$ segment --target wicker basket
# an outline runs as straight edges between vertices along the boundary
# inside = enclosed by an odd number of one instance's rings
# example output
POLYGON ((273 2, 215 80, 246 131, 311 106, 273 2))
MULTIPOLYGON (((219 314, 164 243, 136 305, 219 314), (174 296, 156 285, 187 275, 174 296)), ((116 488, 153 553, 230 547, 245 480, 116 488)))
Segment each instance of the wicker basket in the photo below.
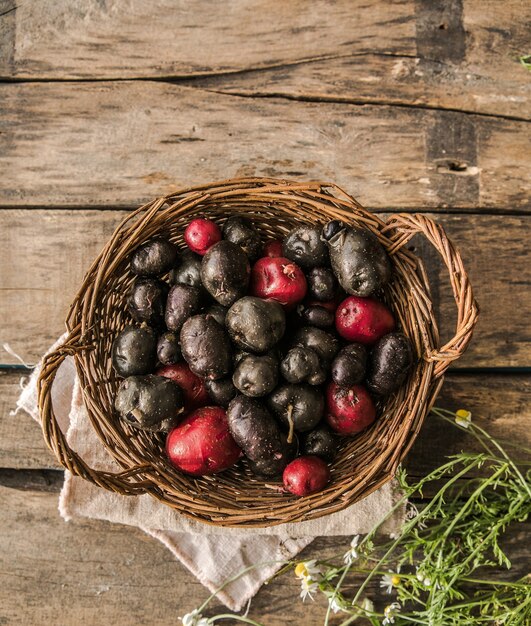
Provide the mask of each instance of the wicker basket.
POLYGON ((148 494, 185 515, 210 524, 239 527, 258 527, 312 519, 337 511, 365 497, 393 477, 398 465, 411 447, 441 386, 444 372, 466 349, 479 313, 460 255, 439 226, 423 214, 394 214, 386 223, 360 206, 353 198, 333 184, 316 182, 303 183, 272 179, 252 178, 231 180, 185 189, 149 203, 132 213, 121 223, 88 272, 70 310, 66 325, 70 334, 64 344, 45 359, 39 382, 39 402, 44 438, 62 465, 74 474, 111 491, 126 495, 148 494), (182 234, 186 224, 195 216, 206 215, 220 222, 234 214, 248 215, 260 229, 264 240, 282 235, 300 221, 322 223, 335 218, 366 227, 376 235, 390 255, 395 274, 385 296, 413 345, 418 358, 405 384, 379 407, 379 419, 369 428, 354 438, 343 439, 331 470, 331 482, 324 491, 299 499, 255 478, 243 462, 219 475, 197 478, 183 475, 169 464, 163 452, 163 437, 136 431, 114 416, 113 399, 119 381, 112 370, 110 357, 112 342, 118 331, 129 321, 125 305, 126 293, 134 278, 127 267, 130 256, 135 247, 162 232, 183 248, 182 234), (51 399, 51 389, 57 369, 66 356, 73 354, 91 424, 110 455, 124 470, 118 474, 91 469, 69 446, 55 419, 51 399), (449 274, 457 309, 457 326, 454 337, 441 348, 427 278, 422 263, 405 246, 415 233, 422 233, 440 254, 449 274))

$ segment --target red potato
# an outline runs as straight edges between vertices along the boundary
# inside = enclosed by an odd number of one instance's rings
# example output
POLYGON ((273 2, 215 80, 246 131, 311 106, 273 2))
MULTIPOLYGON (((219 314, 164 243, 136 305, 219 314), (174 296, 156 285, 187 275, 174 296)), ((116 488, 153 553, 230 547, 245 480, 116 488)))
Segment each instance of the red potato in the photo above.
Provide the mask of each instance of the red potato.
POLYGON ((266 243, 263 248, 263 257, 272 257, 270 258, 278 257, 283 257, 282 245, 282 241, 278 239, 276 240, 272 240, 266 243))
POLYGON ((395 320, 389 309, 381 302, 371 297, 349 296, 338 305, 336 312, 336 329, 340 336, 348 341, 369 345, 374 344, 377 340, 395 329, 395 320))
POLYGON ((287 465, 283 473, 283 483, 285 488, 294 495, 305 496, 322 490, 328 483, 330 479, 330 471, 324 460, 316 456, 309 455, 298 457, 287 465))
POLYGON ((266 299, 270 298, 278 301, 283 305, 292 306, 301 301, 306 296, 307 286, 305 275, 299 266, 284 257, 262 257, 252 267, 250 290, 252 295, 266 299))
POLYGON ((183 392, 185 412, 189 412, 195 409, 206 405, 211 402, 210 398, 203 380, 191 371, 186 363, 182 362, 165 366, 158 369, 155 373, 160 376, 163 376, 172 380, 180 386, 183 392))
POLYGON ((216 243, 222 239, 222 234, 218 225, 210 220, 202 218, 196 218, 189 223, 184 232, 184 239, 190 249, 194 252, 202 256, 216 243))
POLYGON ((171 463, 183 472, 196 476, 208 475, 223 471, 237 462, 242 453, 229 431, 226 413, 221 407, 210 406, 198 409, 185 418, 181 423, 169 433, 166 442, 166 452, 171 463))
POLYGON ((352 435, 357 434, 373 423, 376 417, 376 409, 372 399, 365 387, 361 385, 353 385, 349 387, 342 387, 331 381, 327 387, 326 396, 326 419, 331 428, 336 432, 342 435, 352 435))

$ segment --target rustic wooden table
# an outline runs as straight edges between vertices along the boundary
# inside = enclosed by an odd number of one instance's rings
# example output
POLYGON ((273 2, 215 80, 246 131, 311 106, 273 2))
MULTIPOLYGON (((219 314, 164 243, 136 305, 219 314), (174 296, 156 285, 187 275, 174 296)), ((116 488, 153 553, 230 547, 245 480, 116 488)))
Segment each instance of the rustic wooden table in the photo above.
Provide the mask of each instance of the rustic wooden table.
MULTIPOLYGON (((466 406, 491 433, 530 441, 530 334, 529 190, 531 74, 518 60, 531 49, 527 2, 517 0, 278 1, 248 0, 177 2, 170 0, 47 0, 39 3, 0 0, 0 338, 31 363, 61 334, 66 310, 88 265, 127 210, 183 185, 242 175, 260 175, 336 181, 377 213, 412 211, 429 213, 441 222, 461 250, 483 312, 472 345, 448 375, 438 404, 454 408, 466 406)), ((56 507, 63 474, 42 442, 38 426, 24 414, 11 415, 25 369, 5 351, 0 358, 0 520, 0 624, 169 625, 208 596, 206 590, 156 542, 133 528, 86 520, 62 522, 56 507)), ((260 590, 250 614, 268 625, 319 624, 325 607, 297 602, 297 581, 285 577, 260 590)), ((409 471, 418 476, 463 446, 461 436, 430 419, 409 458, 409 471)), ((449 338, 455 317, 447 277, 434 253, 421 241, 414 243, 428 265, 443 332, 449 338)), ((509 541, 515 576, 528 572, 529 542, 525 548, 521 533, 513 533, 509 541)), ((316 556, 344 550, 346 539, 319 538, 305 554, 316 556)))

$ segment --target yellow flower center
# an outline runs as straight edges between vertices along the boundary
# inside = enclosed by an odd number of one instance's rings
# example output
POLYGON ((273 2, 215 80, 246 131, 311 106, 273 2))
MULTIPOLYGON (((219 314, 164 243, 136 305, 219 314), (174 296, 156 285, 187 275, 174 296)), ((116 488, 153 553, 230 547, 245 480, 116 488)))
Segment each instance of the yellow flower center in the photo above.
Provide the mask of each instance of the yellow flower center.
POLYGON ((458 418, 465 419, 469 419, 471 415, 470 411, 464 409, 460 409, 456 411, 456 415, 458 418))
POLYGON ((304 563, 300 561, 295 568, 295 575, 298 577, 304 577, 308 576, 308 571, 304 563))
POLYGON ((398 586, 400 584, 401 578, 397 575, 396 574, 391 577, 391 582, 394 587, 398 586))

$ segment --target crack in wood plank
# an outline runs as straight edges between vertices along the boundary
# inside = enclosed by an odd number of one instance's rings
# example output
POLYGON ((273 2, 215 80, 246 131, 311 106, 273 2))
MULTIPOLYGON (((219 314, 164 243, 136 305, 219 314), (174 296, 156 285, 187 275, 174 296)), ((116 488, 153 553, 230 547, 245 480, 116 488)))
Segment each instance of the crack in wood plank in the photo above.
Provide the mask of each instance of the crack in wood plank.
MULTIPOLYGON (((359 106, 380 106, 424 110, 459 113, 466 115, 514 121, 527 122, 531 121, 531 116, 522 116, 482 112, 470 109, 452 107, 441 105, 431 105, 427 103, 409 103, 391 99, 366 98, 360 99, 350 97, 330 96, 321 95, 317 96, 288 94, 280 91, 274 92, 264 92, 254 91, 250 93, 232 90, 216 89, 202 86, 197 88, 216 94, 243 98, 282 99, 301 102, 317 103, 344 104, 359 106)), ((193 83, 187 80, 178 82, 163 80, 159 82, 167 82, 171 84, 179 84, 194 87, 193 83)))

